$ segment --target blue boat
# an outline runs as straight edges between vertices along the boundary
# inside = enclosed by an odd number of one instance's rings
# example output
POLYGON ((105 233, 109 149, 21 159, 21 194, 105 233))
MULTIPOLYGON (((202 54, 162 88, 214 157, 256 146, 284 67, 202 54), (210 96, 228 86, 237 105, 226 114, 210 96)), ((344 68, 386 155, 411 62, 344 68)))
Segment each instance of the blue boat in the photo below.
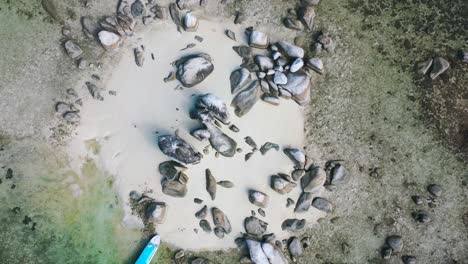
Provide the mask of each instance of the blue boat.
POLYGON ((145 247, 143 251, 135 263, 136 264, 149 264, 155 255, 159 247, 161 242, 160 237, 159 235, 155 235, 148 243, 145 247))

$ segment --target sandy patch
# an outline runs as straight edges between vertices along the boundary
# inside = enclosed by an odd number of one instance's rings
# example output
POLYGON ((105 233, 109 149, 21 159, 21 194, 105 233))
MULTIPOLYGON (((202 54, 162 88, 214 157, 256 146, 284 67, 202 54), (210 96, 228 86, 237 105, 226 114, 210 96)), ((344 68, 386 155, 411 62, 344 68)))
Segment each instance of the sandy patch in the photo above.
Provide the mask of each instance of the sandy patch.
MULTIPOLYGON (((223 249, 235 246, 234 239, 245 231, 243 226, 244 218, 251 215, 251 211, 259 208, 249 203, 247 193, 249 189, 257 189, 270 195, 269 207, 265 208, 266 218, 256 215, 269 224, 267 233, 273 232, 280 238, 288 237, 281 229, 281 224, 285 218, 306 218, 309 225, 323 214, 312 207, 307 213, 295 214, 292 207, 286 209, 286 199, 289 197, 296 201, 301 191, 299 186, 287 195, 280 195, 270 188, 270 176, 280 172, 291 174, 293 164, 282 151, 271 150, 264 157, 257 151, 249 161, 244 162, 244 156, 251 149, 244 141, 244 137, 251 136, 259 146, 269 140, 283 147, 302 147, 304 142, 304 120, 302 110, 293 100, 281 100, 280 106, 275 106, 259 101, 247 115, 240 119, 234 115, 233 108, 229 107, 232 123, 242 130, 236 134, 224 126, 223 131, 236 140, 243 151, 232 158, 215 157, 213 150, 203 158, 201 163, 190 167, 187 173, 189 177, 188 192, 185 198, 175 198, 162 194, 160 182, 162 178, 157 169, 159 163, 169 159, 158 149, 157 135, 172 134, 177 129, 183 138, 201 151, 209 143, 197 141, 188 132, 200 125, 189 117, 189 111, 193 104, 194 94, 214 93, 229 105, 233 97, 230 92, 229 75, 241 63, 241 59, 231 47, 245 43, 232 41, 224 35, 224 30, 228 28, 234 31, 239 39, 244 37, 243 29, 231 24, 223 25, 202 20, 197 32, 180 34, 170 22, 153 26, 151 31, 146 32, 140 43, 146 47, 144 67, 136 67, 132 48, 122 50, 123 58, 113 71, 106 84, 106 90, 117 90, 117 96, 105 95, 105 101, 87 100, 81 113, 82 119, 76 136, 70 146, 73 156, 85 158, 88 154, 84 145, 89 139, 95 139, 102 145, 97 157, 103 167, 115 176, 115 184, 127 214, 131 213, 128 203, 129 192, 135 190, 140 192, 152 190, 151 196, 170 205, 165 222, 156 228, 164 241, 187 249, 223 249), (214 71, 207 79, 193 88, 174 90, 179 81, 164 83, 163 79, 173 68, 170 64, 182 56, 197 52, 206 52, 213 58, 214 71), (220 208, 230 219, 233 231, 223 239, 202 231, 194 215, 204 204, 220 208), (212 202, 205 188, 205 168, 210 169, 217 180, 228 180, 234 182, 236 188, 226 189, 218 186, 217 197, 212 202), (202 206, 193 202, 194 197, 204 199, 202 206), (191 43, 196 43, 195 48, 179 51, 191 43), (204 40, 201 44, 194 39, 195 35, 203 36, 204 40), (155 56, 155 60, 151 60, 151 51, 155 56), (198 234, 194 232, 195 228, 199 230, 198 234)), ((213 224, 210 213, 206 218, 213 224)))

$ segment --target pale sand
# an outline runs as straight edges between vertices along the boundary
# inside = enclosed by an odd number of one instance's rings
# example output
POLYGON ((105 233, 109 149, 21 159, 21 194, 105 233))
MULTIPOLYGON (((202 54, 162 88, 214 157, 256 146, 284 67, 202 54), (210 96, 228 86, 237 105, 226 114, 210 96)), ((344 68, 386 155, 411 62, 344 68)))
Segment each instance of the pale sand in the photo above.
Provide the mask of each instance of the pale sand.
MULTIPOLYGON (((193 104, 192 94, 212 93, 222 98, 229 105, 233 97, 230 92, 229 75, 241 63, 241 59, 231 48, 244 42, 244 30, 228 22, 223 25, 202 20, 197 32, 179 34, 171 22, 151 26, 151 31, 145 32, 140 42, 146 46, 145 61, 143 68, 136 67, 131 47, 122 50, 123 56, 107 81, 106 90, 117 90, 117 96, 110 96, 105 92, 105 101, 87 100, 81 113, 82 119, 70 148, 74 155, 83 159, 89 155, 84 148, 84 141, 94 138, 102 145, 98 158, 102 167, 115 176, 115 184, 129 221, 131 211, 128 205, 129 192, 133 190, 141 192, 153 190, 149 195, 159 201, 166 202, 169 206, 165 222, 156 228, 163 241, 188 249, 223 249, 235 246, 234 239, 244 232, 243 223, 245 218, 259 208, 249 203, 247 193, 250 188, 266 192, 270 197, 269 207, 265 208, 266 218, 258 217, 268 223, 268 233, 274 232, 281 239, 291 236, 281 230, 281 223, 288 218, 306 218, 309 226, 324 214, 312 207, 307 213, 293 214, 294 205, 287 209, 285 200, 289 197, 296 201, 301 191, 299 186, 288 195, 280 195, 269 187, 271 175, 281 172, 290 174, 294 165, 282 151, 271 150, 264 157, 258 152, 246 163, 243 156, 251 150, 244 140, 244 136, 251 136, 259 146, 267 141, 277 143, 282 147, 302 147, 304 140, 304 119, 302 110, 294 101, 281 99, 281 106, 275 106, 259 101, 247 115, 240 119, 236 117, 230 107, 232 123, 242 130, 237 134, 224 127, 223 131, 235 139, 244 151, 232 158, 215 158, 213 149, 198 165, 191 166, 187 172, 189 177, 188 192, 185 198, 175 198, 162 194, 158 164, 168 159, 158 148, 156 130, 160 135, 173 133, 178 128, 182 137, 200 151, 209 143, 196 141, 188 132, 198 126, 197 122, 189 118, 189 110, 193 104), (193 88, 174 90, 179 81, 164 83, 163 79, 174 68, 169 64, 184 55, 204 51, 214 59, 214 72, 200 84, 193 88), (221 209, 231 221, 233 231, 223 239, 218 238, 212 233, 207 235, 198 225, 199 221, 193 214, 203 206, 192 202, 195 197, 201 198, 209 208, 215 206, 221 209), (212 202, 205 188, 205 168, 210 168, 217 181, 229 180, 235 183, 235 188, 227 189, 218 186, 217 197, 212 202), (236 32, 238 42, 232 41, 223 34, 226 27, 236 32), (185 51, 178 51, 190 43, 197 43, 196 47, 185 51), (196 34, 202 36, 204 40, 201 44, 193 39, 196 34), (155 53, 156 61, 151 60, 150 52, 155 53), (195 227, 199 230, 198 235, 194 231, 195 227)), ((212 225, 211 213, 206 217, 212 225)))

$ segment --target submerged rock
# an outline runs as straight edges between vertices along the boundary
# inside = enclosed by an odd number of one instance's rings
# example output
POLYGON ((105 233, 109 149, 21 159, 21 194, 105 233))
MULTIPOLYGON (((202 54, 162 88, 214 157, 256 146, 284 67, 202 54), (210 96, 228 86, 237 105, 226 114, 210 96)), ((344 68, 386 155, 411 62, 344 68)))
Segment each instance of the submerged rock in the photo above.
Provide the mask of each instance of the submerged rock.
POLYGON ((206 177, 206 189, 210 196, 212 200, 214 200, 216 196, 216 180, 209 169, 206 169, 205 173, 206 177))
POLYGON ((249 86, 241 91, 236 95, 232 101, 231 106, 235 107, 235 114, 239 117, 241 117, 249 112, 258 100, 259 100, 260 96, 260 90, 258 86, 258 82, 257 81, 253 81, 249 86))
POLYGON ((192 87, 200 83, 213 72, 214 68, 209 55, 203 53, 198 55, 190 55, 182 58, 176 63, 177 67, 177 71, 176 75, 177 79, 181 82, 183 86, 188 87, 192 87))
POLYGON ((158 137, 158 143, 159 147, 164 154, 182 163, 187 164, 194 164, 200 162, 201 158, 201 154, 195 151, 193 147, 184 140, 177 136, 167 135, 158 137))
POLYGON ((250 190, 249 193, 249 200, 251 203, 260 207, 266 207, 268 203, 269 199, 268 195, 262 192, 254 190, 250 190))
POLYGON ((291 93, 293 99, 300 105, 307 105, 310 101, 310 77, 306 73, 302 72, 297 72, 295 73, 288 73, 287 78, 289 82, 282 87, 287 90, 291 93))
POLYGON ((268 224, 265 222, 253 216, 251 216, 246 218, 245 217, 244 226, 247 233, 247 234, 255 236, 260 236, 264 234, 266 232, 268 224))
POLYGON ((162 202, 153 202, 148 205, 148 206, 146 210, 146 213, 148 220, 153 222, 157 224, 161 224, 164 222, 167 208, 166 204, 162 202))
POLYGON ((232 228, 229 220, 225 214, 219 209, 215 207, 213 208, 212 209, 213 222, 215 226, 216 227, 220 228, 225 232, 223 233, 229 234, 232 230, 232 228))
POLYGON ((306 220, 304 219, 298 220, 300 219, 286 219, 282 224, 282 230, 285 230, 291 232, 295 232, 303 230, 305 228, 306 220))
POLYGON ((249 35, 249 45, 256 48, 265 49, 268 47, 269 43, 269 38, 265 33, 257 31, 251 31, 249 35))
POLYGON ((231 93, 234 94, 238 92, 240 90, 245 87, 245 86, 251 79, 251 75, 249 71, 247 69, 243 68, 239 68, 231 73, 230 77, 231 93))

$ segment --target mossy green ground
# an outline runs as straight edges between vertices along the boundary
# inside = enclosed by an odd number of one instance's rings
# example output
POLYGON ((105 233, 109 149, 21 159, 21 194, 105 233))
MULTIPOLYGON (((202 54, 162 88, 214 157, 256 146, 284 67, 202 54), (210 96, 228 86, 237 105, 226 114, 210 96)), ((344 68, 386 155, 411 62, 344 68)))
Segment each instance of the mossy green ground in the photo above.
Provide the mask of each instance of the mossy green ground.
MULTIPOLYGON (((462 12, 468 10, 466 1, 437 2, 433 1, 358 1, 326 0, 317 7, 316 30, 328 30, 339 44, 335 53, 317 55, 324 59, 326 73, 313 87, 313 99, 307 119, 308 152, 314 160, 343 159, 353 178, 349 185, 326 195, 335 204, 335 211, 307 233, 312 237, 312 245, 298 263, 381 263, 380 250, 387 235, 397 233, 403 235, 404 251, 385 263, 401 263, 400 257, 404 254, 415 255, 420 263, 463 263, 468 257, 468 233, 461 217, 468 212, 468 169, 458 154, 452 149, 428 116, 424 101, 427 94, 415 79, 413 69, 414 63, 434 54, 442 55, 453 61, 454 50, 467 48, 467 18, 462 12), (439 206, 434 209, 413 204, 410 197, 416 194, 427 196, 426 185, 437 182, 445 189, 439 206), (411 219, 411 213, 418 209, 428 210, 433 220, 429 225, 418 225, 411 219)), ((120 206, 112 188, 111 177, 99 171, 91 160, 82 167, 82 179, 67 168, 65 160, 37 139, 10 140, 7 135, 1 139, 4 150, 0 152, 0 165, 4 166, 0 173, 0 263, 131 263, 146 239, 120 228, 120 206), (80 186, 83 192, 78 198, 73 197, 68 181, 69 176, 80 186), (4 179, 7 168, 13 168, 13 179, 4 179), (26 214, 33 220, 27 225, 22 223, 26 214), (16 214, 11 210, 15 207, 22 208, 16 214), (33 221, 37 223, 35 230, 31 230, 33 221)), ((298 33, 281 28, 281 17, 286 15, 286 7, 294 7, 294 1, 241 1, 227 8, 243 10, 262 19, 259 24, 276 24, 278 33, 291 39, 297 34, 305 36, 310 40, 312 34, 298 33)), ((0 15, 6 12, 15 19, 15 30, 27 30, 33 31, 53 24, 40 10, 39 1, 3 3, 0 15)), ((1 50, 17 56, 7 56, 7 60, 15 70, 15 63, 26 64, 29 58, 20 55, 30 47, 25 43, 15 49, 13 39, 5 40, 1 50)), ((196 253, 205 256, 215 263, 238 263, 239 255, 235 252, 196 253)), ((164 245, 158 254, 155 263, 171 263, 172 249, 164 245)), ((445 77, 435 82, 443 89, 445 77)), ((16 32, 10 35, 18 39, 21 35, 16 32)), ((468 79, 465 72, 459 79, 468 79)))

